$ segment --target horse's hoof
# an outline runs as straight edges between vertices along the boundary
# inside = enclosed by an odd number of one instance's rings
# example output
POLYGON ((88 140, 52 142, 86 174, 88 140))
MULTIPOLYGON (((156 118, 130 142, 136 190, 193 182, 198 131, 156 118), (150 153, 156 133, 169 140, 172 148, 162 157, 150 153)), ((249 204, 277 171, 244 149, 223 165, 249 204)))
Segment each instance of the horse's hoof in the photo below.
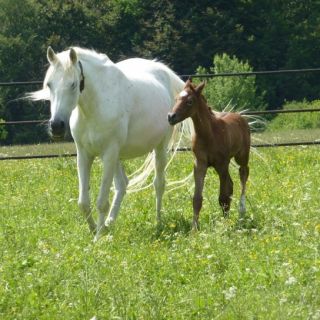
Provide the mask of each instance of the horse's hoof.
POLYGON ((97 230, 97 226, 95 225, 96 226, 91 226, 90 224, 89 229, 92 234, 96 234, 97 230))
POLYGON ((192 227, 192 231, 194 232, 198 232, 200 228, 200 227, 198 222, 193 222, 192 227))
POLYGON ((108 233, 109 228, 105 226, 104 226, 100 227, 100 228, 95 235, 94 240, 94 242, 96 242, 108 233))

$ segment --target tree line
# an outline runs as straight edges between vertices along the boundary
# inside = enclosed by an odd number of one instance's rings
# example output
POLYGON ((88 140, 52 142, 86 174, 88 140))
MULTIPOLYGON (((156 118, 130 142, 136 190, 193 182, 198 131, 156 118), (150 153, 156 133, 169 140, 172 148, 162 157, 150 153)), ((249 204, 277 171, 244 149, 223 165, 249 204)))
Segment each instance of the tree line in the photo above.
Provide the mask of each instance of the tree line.
MULTIPOLYGON (((58 52, 74 45, 90 48, 106 53, 114 62, 134 56, 161 60, 179 74, 193 74, 200 67, 210 70, 214 67, 214 56, 225 53, 247 63, 254 70, 270 70, 320 67, 320 2, 311 0, 300 1, 296 0, 187 0, 162 0, 156 1, 140 0, 0 0, 0 82, 42 80, 47 66, 46 51, 49 44, 58 52)), ((263 104, 272 108, 281 107, 284 101, 319 98, 320 87, 317 73, 295 75, 261 76, 256 78, 257 91, 263 94, 263 104)), ((25 92, 36 88, 18 88, 0 87, 0 119, 11 120, 46 119, 48 115, 48 104, 27 104, 16 99, 25 92)), ((47 138, 42 127, 6 128, 6 134, 1 133, 0 126, 0 135, 3 139, 1 143, 23 143, 36 142, 47 138)))

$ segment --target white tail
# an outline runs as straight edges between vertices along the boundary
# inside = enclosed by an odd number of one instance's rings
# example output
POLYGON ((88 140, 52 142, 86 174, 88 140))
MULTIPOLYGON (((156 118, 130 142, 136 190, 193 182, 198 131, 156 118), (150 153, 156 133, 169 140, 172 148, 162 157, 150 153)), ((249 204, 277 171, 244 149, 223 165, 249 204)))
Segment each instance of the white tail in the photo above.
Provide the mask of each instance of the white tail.
MULTIPOLYGON (((171 155, 169 159, 165 170, 167 170, 170 164, 173 160, 176 154, 178 149, 183 146, 190 145, 191 141, 191 137, 193 130, 193 124, 191 119, 187 119, 181 123, 177 124, 174 128, 171 138, 168 145, 168 152, 171 152, 171 155)), ((128 193, 136 192, 147 188, 153 185, 152 183, 146 184, 147 179, 154 170, 155 166, 155 161, 153 153, 149 153, 145 161, 141 167, 131 175, 129 177, 129 183, 127 189, 128 193)), ((177 94, 181 92, 185 84, 174 72, 164 65, 162 65, 165 70, 170 77, 172 92, 171 91, 172 101, 176 96, 177 94)), ((174 186, 175 190, 177 187, 185 185, 190 179, 190 175, 184 179, 177 181, 172 181, 166 184, 169 186, 174 186)))
MULTIPOLYGON (((146 184, 146 182, 151 173, 154 171, 155 165, 154 153, 152 151, 147 157, 142 166, 132 174, 129 177, 129 183, 127 189, 128 193, 132 193, 151 187, 153 183, 146 184)), ((165 170, 167 170, 170 164, 173 160, 176 154, 178 149, 186 144, 187 142, 190 146, 190 140, 193 128, 192 120, 188 119, 175 126, 171 139, 168 145, 168 152, 171 152, 171 155, 169 159, 165 170)), ((186 184, 190 179, 191 174, 184 179, 177 181, 170 181, 167 185, 175 189, 186 184)))

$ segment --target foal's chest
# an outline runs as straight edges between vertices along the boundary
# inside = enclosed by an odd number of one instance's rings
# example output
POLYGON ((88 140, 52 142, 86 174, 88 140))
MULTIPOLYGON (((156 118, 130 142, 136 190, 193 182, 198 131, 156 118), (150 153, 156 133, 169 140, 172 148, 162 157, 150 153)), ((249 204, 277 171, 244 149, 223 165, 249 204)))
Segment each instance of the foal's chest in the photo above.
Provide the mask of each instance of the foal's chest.
POLYGON ((209 140, 196 138, 193 141, 193 145, 192 149, 195 156, 198 161, 205 163, 208 167, 212 167, 216 168, 226 161, 227 158, 228 162, 230 159, 228 151, 223 147, 224 141, 218 141, 215 139, 207 139, 209 140))

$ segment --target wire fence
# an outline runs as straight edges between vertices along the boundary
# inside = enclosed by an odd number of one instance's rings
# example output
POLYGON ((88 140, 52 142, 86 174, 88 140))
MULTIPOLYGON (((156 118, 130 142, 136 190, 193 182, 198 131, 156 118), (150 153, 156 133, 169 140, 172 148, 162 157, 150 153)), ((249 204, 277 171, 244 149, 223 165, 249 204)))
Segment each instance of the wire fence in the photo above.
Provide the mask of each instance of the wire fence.
MULTIPOLYGON (((210 78, 219 77, 242 76, 244 77, 260 75, 269 75, 294 74, 316 72, 320 72, 320 68, 310 68, 306 69, 275 70, 265 71, 229 73, 203 74, 183 74, 179 76, 183 79, 190 78, 210 78)), ((250 116, 257 116, 269 114, 277 114, 313 112, 319 112, 320 108, 314 108, 310 109, 290 109, 282 110, 276 109, 272 110, 254 111, 247 110, 242 112, 242 114, 250 116)), ((304 146, 310 146, 319 145, 320 141, 317 140, 313 141, 302 141, 294 142, 270 143, 252 144, 252 147, 258 148, 279 147, 304 146)), ((34 155, 18 156, 0 156, 0 160, 11 160, 34 159, 54 158, 65 157, 73 157, 77 155, 74 153, 69 153, 65 154, 34 155)), ((30 120, 26 121, 8 121, 0 122, 0 126, 29 125, 44 125, 48 123, 48 120, 30 120)), ((41 85, 43 81, 20 81, 18 82, 0 82, 0 87, 17 86, 41 85)), ((177 150, 181 152, 186 151, 190 151, 190 148, 180 148, 177 150)))
MULTIPOLYGON (((189 78, 210 78, 219 77, 242 76, 249 77, 247 76, 266 75, 271 75, 292 74, 307 73, 320 72, 320 68, 306 68, 304 69, 295 69, 273 70, 262 71, 242 72, 235 72, 237 73, 232 72, 220 73, 198 74, 183 74, 178 76, 184 79, 189 78)), ((36 81, 23 81, 15 82, 11 81, 7 82, 0 82, 0 87, 15 86, 42 85, 43 81, 34 80, 36 81)))

